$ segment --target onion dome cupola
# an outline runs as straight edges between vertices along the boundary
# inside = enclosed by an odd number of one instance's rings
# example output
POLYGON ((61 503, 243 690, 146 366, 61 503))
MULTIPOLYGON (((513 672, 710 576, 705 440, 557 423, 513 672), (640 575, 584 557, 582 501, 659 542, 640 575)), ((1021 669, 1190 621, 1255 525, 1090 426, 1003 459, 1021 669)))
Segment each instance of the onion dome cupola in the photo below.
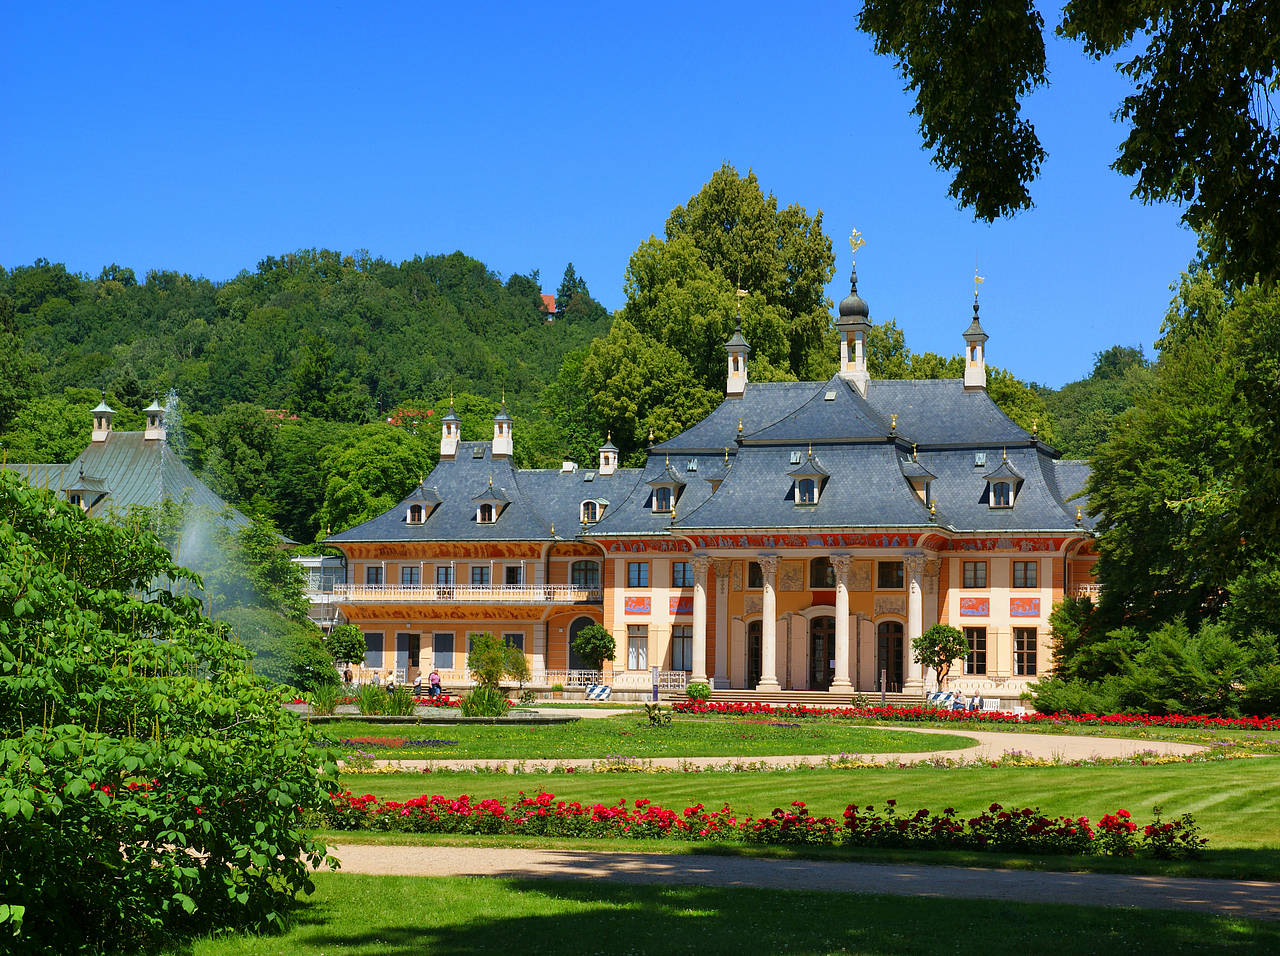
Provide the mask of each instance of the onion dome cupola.
POLYGON ((93 426, 90 440, 94 443, 104 442, 111 433, 114 410, 105 402, 105 391, 98 406, 92 409, 93 426))
POLYGON ((442 432, 440 448, 440 459, 455 459, 458 446, 460 440, 460 420, 454 408, 453 398, 451 394, 449 410, 442 419, 442 432))
MULTIPOLYGON (((840 338, 840 377, 848 382, 865 398, 870 379, 866 361, 866 341, 871 325, 869 319, 869 307, 865 300, 858 294, 856 264, 851 269, 851 292, 839 304, 839 313, 836 325, 840 338)), ((856 229, 850 239, 850 244, 855 254, 864 242, 856 229)))
POLYGON ((747 372, 747 361, 752 348, 742 336, 740 318, 733 334, 725 345, 727 356, 726 398, 741 398, 745 391, 748 379, 747 372))
POLYGON ((166 430, 163 424, 164 409, 159 403, 157 398, 151 404, 144 409, 145 423, 144 440, 157 440, 164 441, 166 437, 166 430))
POLYGON ((977 285, 982 282, 982 278, 975 276, 975 284, 972 322, 962 335, 966 343, 965 354, 964 388, 969 389, 985 389, 987 384, 985 361, 985 344, 989 338, 981 326, 979 319, 979 306, 977 285))
POLYGON ((618 467, 619 448, 612 443, 611 434, 607 436, 606 443, 599 448, 599 474, 606 477, 614 474, 618 467))
POLYGON ((513 453, 512 420, 505 408, 505 393, 502 402, 493 420, 494 424, 494 435, 492 449, 492 454, 494 458, 510 457, 513 453))

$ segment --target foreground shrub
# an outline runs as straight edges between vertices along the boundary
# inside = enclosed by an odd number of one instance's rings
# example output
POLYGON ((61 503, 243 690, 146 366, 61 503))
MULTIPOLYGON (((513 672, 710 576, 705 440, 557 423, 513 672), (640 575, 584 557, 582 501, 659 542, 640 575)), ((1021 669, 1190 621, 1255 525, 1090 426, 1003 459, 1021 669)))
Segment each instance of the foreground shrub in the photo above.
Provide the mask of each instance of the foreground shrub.
POLYGON ((480 685, 461 698, 459 705, 462 716, 471 717, 492 717, 503 716, 509 712, 511 704, 499 688, 480 685))
POLYGON ((356 702, 360 714, 372 716, 382 715, 386 713, 388 704, 388 694, 384 687, 376 684, 367 683, 360 686, 356 696, 356 702))
POLYGON ((952 711, 927 707, 857 706, 838 708, 812 707, 795 704, 778 707, 763 703, 702 702, 682 700, 671 704, 674 711, 689 715, 752 716, 768 715, 790 719, 813 718, 955 723, 1048 725, 1059 724, 1171 727, 1231 728, 1266 731, 1280 730, 1280 717, 1227 718, 1200 715, 1170 714, 1161 715, 1117 713, 1109 714, 1023 713, 996 711, 952 711))
POLYGON ((315 687, 308 693, 306 701, 311 713, 319 715, 333 715, 342 696, 341 687, 335 684, 323 684, 315 687))
POLYGON ((277 925, 298 891, 310 891, 309 866, 323 861, 326 851, 302 827, 302 814, 328 807, 335 767, 313 748, 309 728, 283 707, 283 694, 247 669, 248 654, 223 627, 202 616, 198 600, 157 589, 155 581, 196 588, 196 576, 177 566, 146 528, 111 526, 0 471, 0 935, 8 952, 136 951, 175 936, 230 926, 277 925))
POLYGON ((737 816, 727 804, 713 811, 700 804, 676 812, 643 799, 610 805, 560 801, 545 791, 531 797, 521 793, 509 807, 498 798, 472 803, 468 797, 421 796, 405 802, 380 801, 372 795, 356 796, 349 793, 336 794, 324 819, 333 829, 462 834, 522 834, 535 836, 652 839, 671 838, 760 844, 957 849, 1051 854, 1131 856, 1141 852, 1168 859, 1196 856, 1205 844, 1189 814, 1172 823, 1162 822, 1157 807, 1154 822, 1144 828, 1141 840, 1127 810, 1104 816, 1096 829, 1086 817, 1050 817, 1033 808, 1005 809, 996 803, 974 818, 961 818, 949 807, 937 815, 925 809, 900 815, 891 799, 882 810, 850 804, 840 819, 812 816, 800 800, 760 818, 737 816))
POLYGON ((386 694, 385 713, 392 716, 411 716, 417 703, 410 687, 398 686, 391 692, 386 694))
POLYGON ((711 689, 708 683, 702 682, 692 682, 687 685, 686 690, 686 695, 690 700, 705 701, 709 699, 711 695, 711 689))

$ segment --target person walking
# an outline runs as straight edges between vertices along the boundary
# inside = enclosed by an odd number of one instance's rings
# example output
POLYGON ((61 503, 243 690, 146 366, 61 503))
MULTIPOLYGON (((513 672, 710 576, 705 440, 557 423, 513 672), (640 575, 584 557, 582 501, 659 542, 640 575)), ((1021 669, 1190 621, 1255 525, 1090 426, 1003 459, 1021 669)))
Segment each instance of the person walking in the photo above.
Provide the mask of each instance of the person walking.
POLYGON ((396 686, 395 676, 393 671, 388 671, 385 687, 388 694, 389 695, 394 693, 396 686))
POLYGON ((420 671, 415 675, 413 683, 413 695, 415 699, 419 699, 421 695, 422 683, 422 676, 420 671))
POLYGON ((428 678, 429 682, 429 694, 431 698, 439 697, 441 690, 441 678, 437 669, 434 666, 428 678))

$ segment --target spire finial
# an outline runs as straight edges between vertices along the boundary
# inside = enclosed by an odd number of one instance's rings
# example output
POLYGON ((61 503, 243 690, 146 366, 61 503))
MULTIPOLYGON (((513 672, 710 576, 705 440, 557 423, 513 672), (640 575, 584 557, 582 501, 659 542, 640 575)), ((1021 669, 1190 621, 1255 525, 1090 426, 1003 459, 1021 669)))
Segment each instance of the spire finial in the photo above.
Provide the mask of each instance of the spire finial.
POLYGON ((1002 461, 1007 461, 1007 446, 1002 449, 1002 461))
POLYGON ((454 394, 451 386, 449 402, 451 411, 454 407, 454 394))
POLYGON ((813 458, 812 442, 810 440, 808 447, 808 458, 811 459, 813 458))
POLYGON ((739 417, 737 425, 737 431, 740 436, 743 431, 743 421, 741 417, 739 417))
POLYGON ((669 455, 668 453, 665 457, 664 462, 665 467, 669 468, 670 466, 669 455))
POLYGON ((929 512, 931 521, 936 520, 936 502, 930 502, 929 512))
POLYGON ((1038 419, 1033 419, 1033 426, 1032 431, 1033 437, 1038 437, 1038 419))
POLYGON ((855 228, 853 228, 848 240, 851 251, 851 291, 856 293, 857 274, 856 273, 856 255, 861 248, 867 244, 861 232, 855 228))
POLYGON ((724 449, 724 461, 727 466, 729 459, 729 451, 726 446, 724 449))
POLYGON ((1078 505, 1076 509, 1076 515, 1075 520, 1078 525, 1082 522, 1082 508, 1078 505))
POLYGON ((653 443, 655 435, 651 425, 648 432, 648 441, 651 445, 653 443))
POLYGON ((896 433, 896 428, 898 415, 895 413, 891 413, 891 433, 896 433))
POLYGON ((489 486, 491 490, 493 486, 493 478, 491 474, 489 477, 489 486))
POLYGON ((912 448, 912 459, 913 461, 917 460, 917 455, 918 447, 917 443, 913 443, 912 448))

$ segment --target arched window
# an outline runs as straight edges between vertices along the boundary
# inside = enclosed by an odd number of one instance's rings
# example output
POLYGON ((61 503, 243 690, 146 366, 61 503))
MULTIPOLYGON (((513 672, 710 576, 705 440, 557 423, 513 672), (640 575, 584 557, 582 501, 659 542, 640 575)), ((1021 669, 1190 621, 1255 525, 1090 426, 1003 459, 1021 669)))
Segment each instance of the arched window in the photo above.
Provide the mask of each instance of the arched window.
POLYGON ((815 480, 810 478, 803 478, 798 480, 796 500, 797 504, 816 504, 817 500, 817 488, 815 480))
POLYGON ((990 503, 990 507, 1011 507, 1012 503, 1011 484, 1009 482, 1002 481, 991 484, 990 503))
POLYGON ((654 511, 659 513, 672 511, 672 489, 668 487, 658 487, 654 493, 654 511))
POLYGON ((836 587, 836 578, 835 571, 828 557, 819 557, 811 560, 810 565, 810 587, 814 589, 827 589, 836 587))
POLYGON ((493 523, 495 519, 495 515, 494 506, 489 503, 484 503, 479 506, 477 517, 478 523, 493 523))
POLYGON ((598 520, 598 504, 594 501, 589 500, 583 502, 581 508, 581 519, 583 523, 593 523, 598 520))
POLYGON ((576 587, 596 588, 600 586, 600 573, 598 563, 590 560, 574 561, 571 567, 571 584, 576 587))
POLYGON ((422 523, 423 519, 423 510, 421 505, 415 504, 409 507, 408 519, 409 523, 415 524, 422 523))

